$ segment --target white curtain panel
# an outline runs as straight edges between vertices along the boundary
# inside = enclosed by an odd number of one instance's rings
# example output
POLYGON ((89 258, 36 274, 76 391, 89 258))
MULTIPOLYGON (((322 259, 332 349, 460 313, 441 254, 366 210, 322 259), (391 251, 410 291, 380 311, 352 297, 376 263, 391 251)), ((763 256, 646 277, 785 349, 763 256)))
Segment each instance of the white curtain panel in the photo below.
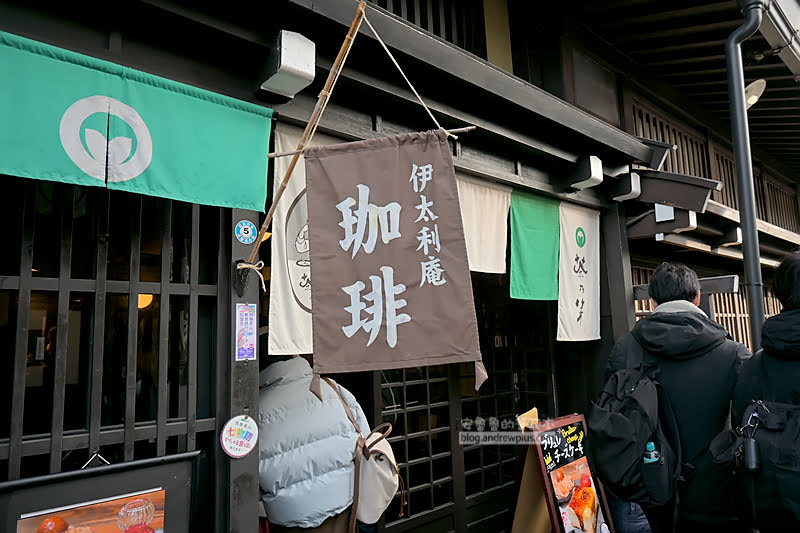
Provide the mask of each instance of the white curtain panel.
POLYGON ((510 203, 511 187, 473 178, 456 172, 457 186, 470 271, 490 273, 506 273, 506 256, 508 225, 508 216, 510 203))
POLYGON ((600 220, 598 211, 562 201, 560 208, 559 288, 558 301, 558 318, 557 341, 585 341, 600 339, 600 220))
MULTIPOLYGON (((305 163, 301 155, 275 212, 271 230, 273 234, 271 241, 272 258, 271 265, 268 346, 269 355, 288 355, 313 353, 311 310, 311 283, 306 190, 305 163)), ((279 123, 275 131, 275 152, 291 152, 295 150, 303 133, 301 128, 279 123)), ((291 156, 275 158, 273 192, 277 191, 291 161, 291 156)), ((310 144, 318 146, 343 142, 336 138, 317 133, 310 144)))

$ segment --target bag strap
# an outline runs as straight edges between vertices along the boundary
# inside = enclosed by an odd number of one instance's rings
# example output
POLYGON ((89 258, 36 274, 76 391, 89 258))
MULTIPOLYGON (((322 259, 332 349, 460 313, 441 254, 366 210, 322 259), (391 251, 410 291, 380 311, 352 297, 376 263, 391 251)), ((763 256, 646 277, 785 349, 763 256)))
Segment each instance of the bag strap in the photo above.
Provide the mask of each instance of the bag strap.
POLYGON ((676 532, 679 513, 680 499, 680 490, 684 481, 683 472, 683 454, 681 441, 676 419, 666 392, 658 381, 654 381, 658 393, 659 409, 663 416, 671 436, 676 455, 676 471, 672 481, 674 489, 675 498, 673 510, 672 533, 676 532))
POLYGON ((374 428, 366 438, 365 441, 369 441, 370 437, 374 434, 380 435, 370 444, 366 445, 365 453, 365 457, 368 461, 371 456, 373 448, 382 440, 386 439, 391 432, 393 428, 391 423, 386 422, 374 428), (385 427, 386 431, 382 431, 385 427))
POLYGON ((357 513, 359 498, 361 460, 364 454, 364 449, 366 445, 366 441, 357 422, 352 412, 346 403, 341 393, 336 385, 327 377, 321 377, 335 392, 339 398, 344 409, 347 415, 354 427, 358 435, 354 461, 354 480, 353 499, 348 530, 351 533, 357 533, 357 513))
POLYGON ((758 358, 757 365, 758 365, 758 369, 760 388, 760 400, 772 401, 772 397, 766 398, 769 394, 768 388, 764 386, 768 383, 767 370, 765 360, 763 347, 757 351, 753 356, 758 358))
MULTIPOLYGON (((386 439, 391 432, 393 428, 391 423, 386 422, 374 428, 366 438, 363 436, 352 412, 346 403, 342 395, 337 386, 327 377, 321 377, 336 393, 347 415, 354 427, 358 435, 357 446, 355 455, 353 503, 351 509, 350 523, 348 530, 352 533, 356 533, 356 520, 359 496, 360 466, 362 457, 368 461, 372 453, 372 448, 381 440, 386 439), (366 444, 367 439, 374 433, 381 435, 373 442, 369 445, 366 444), (383 432, 382 428, 388 428, 383 432)), ((404 508, 407 504, 404 483, 398 467, 394 462, 390 461, 397 474, 400 486, 400 490, 401 496, 399 518, 403 517, 404 512, 404 508)))
POLYGON ((362 439, 363 437, 360 427, 356 421, 354 416, 347 404, 338 388, 330 379, 331 378, 323 377, 322 378, 336 393, 340 400, 349 419, 353 425, 356 431, 362 439))

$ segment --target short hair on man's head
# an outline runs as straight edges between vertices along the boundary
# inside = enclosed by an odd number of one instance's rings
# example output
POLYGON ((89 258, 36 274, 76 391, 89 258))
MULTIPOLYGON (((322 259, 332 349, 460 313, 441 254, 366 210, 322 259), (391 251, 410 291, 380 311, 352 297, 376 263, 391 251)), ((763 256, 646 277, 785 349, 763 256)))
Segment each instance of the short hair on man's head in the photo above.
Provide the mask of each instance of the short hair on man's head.
POLYGON ((699 281, 696 273, 690 268, 680 263, 663 262, 654 272, 650 280, 648 289, 649 295, 658 305, 671 301, 682 300, 693 302, 700 289, 699 281))
POLYGON ((776 271, 773 284, 773 291, 781 303, 784 309, 792 309, 800 307, 800 253, 796 252, 784 257, 781 261, 776 271))

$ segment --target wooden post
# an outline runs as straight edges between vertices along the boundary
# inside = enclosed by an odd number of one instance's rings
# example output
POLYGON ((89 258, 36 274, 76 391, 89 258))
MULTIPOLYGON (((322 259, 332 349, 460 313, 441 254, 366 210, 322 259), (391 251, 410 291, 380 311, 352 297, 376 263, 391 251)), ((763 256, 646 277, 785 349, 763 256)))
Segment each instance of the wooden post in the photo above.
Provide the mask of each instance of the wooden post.
MULTIPOLYGON (((234 348, 236 341, 236 315, 235 311, 237 303, 254 303, 258 305, 260 284, 251 282, 245 289, 241 298, 232 290, 228 309, 219 309, 218 312, 227 314, 231 323, 227 346, 218 356, 227 359, 229 367, 229 393, 230 417, 244 415, 258 419, 259 396, 259 359, 247 361, 235 361, 234 348)), ((228 531, 232 533, 258 533, 258 503, 259 497, 258 450, 256 449, 244 457, 237 459, 227 457, 228 469, 228 531)), ((238 241, 234 231, 237 223, 242 220, 248 220, 256 224, 258 220, 258 214, 252 211, 233 209, 231 221, 227 229, 230 233, 232 257, 240 257, 246 253, 247 246, 238 241)), ((235 269, 235 264, 231 263, 230 268, 235 269)), ((217 435, 217 446, 221 446, 217 435)), ((256 317, 260 316, 257 308, 256 317)))
POLYGON ((626 225, 626 220, 622 206, 614 203, 602 216, 601 222, 604 240, 602 244, 605 257, 605 270, 609 304, 614 342, 632 328, 635 323, 635 315, 631 264, 626 225))

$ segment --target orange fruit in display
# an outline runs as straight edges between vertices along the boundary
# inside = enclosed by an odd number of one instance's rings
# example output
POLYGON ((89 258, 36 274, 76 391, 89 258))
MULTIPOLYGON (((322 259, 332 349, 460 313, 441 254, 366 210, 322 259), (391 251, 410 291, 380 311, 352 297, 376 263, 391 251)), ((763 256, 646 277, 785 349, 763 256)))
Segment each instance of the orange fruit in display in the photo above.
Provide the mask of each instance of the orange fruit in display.
POLYGON ((68 530, 68 524, 63 518, 57 517, 53 517, 45 519, 39 526, 36 533, 62 533, 68 530))

